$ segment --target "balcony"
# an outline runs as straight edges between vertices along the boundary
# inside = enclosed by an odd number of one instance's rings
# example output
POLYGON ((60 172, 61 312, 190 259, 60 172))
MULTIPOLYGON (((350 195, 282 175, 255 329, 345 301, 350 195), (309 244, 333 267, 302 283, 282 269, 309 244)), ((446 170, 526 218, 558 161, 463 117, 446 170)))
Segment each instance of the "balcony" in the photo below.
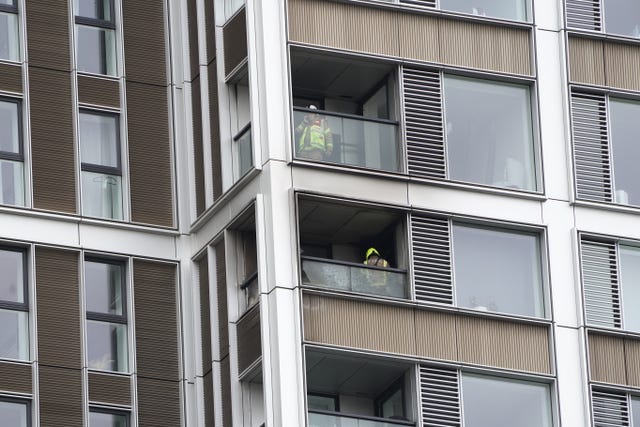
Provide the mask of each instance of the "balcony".
POLYGON ((393 268, 385 268, 340 261, 304 256, 302 260, 302 279, 303 285, 307 285, 388 297, 407 298, 407 278, 405 270, 393 268))
POLYGON ((309 427, 386 427, 409 426, 415 426, 415 423, 408 421, 398 420, 380 419, 376 417, 368 417, 338 414, 327 411, 310 410, 308 413, 309 427))

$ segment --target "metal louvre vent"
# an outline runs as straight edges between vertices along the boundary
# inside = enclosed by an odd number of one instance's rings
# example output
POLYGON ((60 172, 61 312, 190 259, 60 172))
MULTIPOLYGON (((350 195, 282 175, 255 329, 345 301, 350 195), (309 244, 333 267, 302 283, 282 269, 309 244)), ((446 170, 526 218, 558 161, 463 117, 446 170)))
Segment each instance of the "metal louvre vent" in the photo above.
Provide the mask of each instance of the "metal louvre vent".
POLYGON ((402 4, 406 4, 420 6, 432 8, 436 8, 436 0, 400 0, 401 5, 402 4))
POLYGON ((448 219, 411 215, 411 224, 413 251, 413 263, 416 299, 420 301, 453 304, 452 274, 449 223, 448 219))
POLYGON ((458 380, 458 373, 455 369, 434 368, 421 365, 419 370, 422 419, 422 425, 426 427, 435 426, 450 427, 461 426, 460 394, 458 380))
POLYGON ((601 5, 599 0, 566 0, 566 8, 567 26, 572 29, 600 31, 602 26, 601 19, 601 5))
POLYGON ((599 241, 582 236, 581 241, 582 271, 584 290, 584 300, 587 324, 596 326, 621 328, 621 316, 620 293, 618 284, 617 255, 616 243, 609 241, 599 241))
POLYGON ((402 73, 403 79, 405 107, 405 137, 407 148, 409 174, 420 177, 442 179, 446 178, 442 101, 439 72, 404 68, 402 73))
POLYGON ((624 427, 630 425, 628 400, 626 394, 607 392, 592 390, 593 419, 594 427, 624 427))
POLYGON ((577 193, 578 199, 603 202, 612 202, 612 185, 610 152, 608 140, 607 115, 605 96, 600 94, 573 93, 571 95, 571 112, 572 116, 574 153, 577 193))

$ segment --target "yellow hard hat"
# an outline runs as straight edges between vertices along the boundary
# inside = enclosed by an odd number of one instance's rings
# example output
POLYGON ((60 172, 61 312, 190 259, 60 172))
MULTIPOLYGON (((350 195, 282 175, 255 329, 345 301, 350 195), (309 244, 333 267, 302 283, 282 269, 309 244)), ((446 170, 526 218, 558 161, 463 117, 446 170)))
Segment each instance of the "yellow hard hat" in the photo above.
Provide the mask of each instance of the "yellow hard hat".
POLYGON ((376 248, 371 247, 366 251, 365 259, 367 259, 373 254, 377 255, 379 258, 380 256, 379 252, 375 249, 376 248))

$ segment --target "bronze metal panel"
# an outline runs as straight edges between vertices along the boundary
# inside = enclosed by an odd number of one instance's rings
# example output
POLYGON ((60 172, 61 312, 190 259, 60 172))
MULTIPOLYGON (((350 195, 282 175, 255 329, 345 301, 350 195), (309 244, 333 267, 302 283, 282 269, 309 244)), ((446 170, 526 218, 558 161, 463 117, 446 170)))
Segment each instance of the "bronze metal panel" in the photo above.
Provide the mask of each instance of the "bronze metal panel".
POLYGON ((32 365, 23 363, 13 363, 4 361, 0 361, 0 391, 7 392, 32 394, 32 365))
POLYGON ((46 68, 62 71, 71 71, 70 30, 68 0, 26 0, 26 24, 28 47, 28 61, 30 66, 46 68))
POLYGON ((165 41, 165 0, 148 0, 146 1, 122 1, 123 15, 124 47, 125 57, 126 77, 128 81, 165 86, 168 84, 167 73, 167 57, 165 41))
POLYGON ((214 1, 206 1, 204 6, 205 18, 206 49, 207 51, 207 64, 211 63, 216 57, 216 30, 214 10, 214 1))
POLYGON ((605 80, 604 53, 603 41, 583 38, 572 37, 570 36, 568 40, 570 79, 573 82, 584 83, 596 85, 605 85, 605 80))
POLYGON ((193 81, 191 86, 192 90, 192 115, 193 135, 194 157, 195 192, 196 198, 196 211, 198 216, 205 211, 206 197, 204 169, 203 146, 202 119, 200 76, 197 76, 193 81))
POLYGON ((222 185, 221 148, 220 143, 220 132, 219 113, 217 77, 217 62, 215 59, 207 66, 208 74, 209 115, 211 134, 211 151, 213 182, 213 187, 214 199, 217 200, 223 193, 222 185))
POLYGON ((260 307, 259 304, 252 308, 249 312, 244 315, 237 324, 237 337, 238 371, 238 375, 251 366, 254 362, 262 356, 261 340, 260 307))
POLYGON ((416 333, 416 355, 421 357, 457 361, 456 328, 456 316, 452 314, 416 309, 415 313, 416 333))
POLYGON ((84 407, 83 398, 83 380, 81 370, 69 369, 45 366, 41 364, 39 368, 39 401, 40 425, 48 427, 83 427, 83 422, 84 407))
POLYGON ((33 194, 34 208, 76 214, 76 185, 75 162, 76 153, 74 145, 73 102, 71 94, 71 73, 30 67, 29 72, 32 164, 33 174, 33 194))
POLYGON ((204 410, 205 427, 214 427, 215 420, 214 413, 214 398, 212 370, 203 377, 204 410))
POLYGON ((627 385, 634 387, 640 387, 640 340, 634 339, 625 339, 624 342, 625 364, 626 368, 626 375, 627 385))
POLYGON ((81 321, 79 293, 79 252, 75 251, 37 246, 35 254, 36 284, 38 320, 38 344, 39 362, 44 365, 78 369, 82 368, 81 349, 81 321))
POLYGON ((21 93, 23 92, 22 70, 22 66, 13 64, 4 63, 0 63, 0 90, 21 93))
POLYGON ((624 338, 593 334, 591 332, 588 336, 588 340, 590 363, 590 380, 604 382, 625 385, 626 381, 624 345, 624 338))
POLYGON ((105 374, 93 372, 88 372, 88 390, 90 402, 128 406, 131 406, 131 380, 129 376, 105 374))
POLYGON ((620 43, 608 42, 604 44, 604 52, 605 56, 604 61, 605 67, 606 83, 608 86, 636 91, 640 90, 640 73, 637 72, 640 68, 640 47, 636 45, 624 44, 620 43))
POLYGON ((135 222, 170 227, 174 226, 174 218, 171 151, 169 129, 168 95, 167 88, 137 83, 127 82, 127 105, 130 182, 130 189, 132 221, 135 222))
POLYGON ((401 13, 399 17, 399 55, 404 58, 409 58, 422 61, 436 62, 440 62, 440 49, 438 25, 438 18, 424 15, 401 13))
POLYGON ((197 6, 196 0, 187 0, 188 28, 189 49, 190 65, 190 80, 192 80, 199 75, 199 54, 198 31, 197 6))
POLYGON ((219 345, 220 351, 220 360, 229 354, 228 316, 226 278, 226 268, 224 242, 223 240, 215 246, 216 266, 216 279, 217 301, 219 345))
POLYGON ((175 427, 181 425, 181 411, 180 404, 181 400, 180 386, 180 382, 165 381, 139 377, 137 383, 138 415, 138 425, 141 427, 175 427))
POLYGON ((342 49, 376 54, 398 56, 399 52, 399 37, 398 12, 388 10, 343 3, 320 0, 289 0, 289 38, 293 41, 326 46, 342 49))
POLYGON ((206 373, 212 370, 212 365, 211 323, 210 301, 209 286, 209 276, 208 259, 206 255, 198 261, 199 275, 200 307, 201 333, 202 357, 202 372, 206 373))
POLYGON ((77 79, 78 87, 78 98, 80 103, 89 104, 114 108, 120 108, 120 84, 118 80, 107 79, 90 76, 78 75, 77 79))
POLYGON ((231 379, 230 358, 226 356, 221 362, 221 392, 223 416, 223 421, 222 425, 226 427, 228 426, 232 426, 232 407, 231 384, 231 379))
POLYGON ((457 336, 459 360, 464 362, 515 370, 551 374, 548 327, 515 323, 501 320, 487 319, 465 316, 457 316, 457 336))
POLYGON ((527 75, 532 75, 530 40, 531 34, 530 30, 447 19, 440 19, 439 33, 441 61, 448 64, 508 73, 527 75))
POLYGON ((412 355, 416 354, 415 320, 413 309, 369 302, 306 294, 303 299, 304 325, 304 338, 308 341, 386 352, 412 355))
POLYGON ((247 40, 246 17, 246 9, 242 8, 231 20, 227 22, 223 29, 224 55, 225 75, 228 75, 247 58, 247 40))
POLYGON ((176 381, 180 379, 177 309, 176 265, 136 259, 133 262, 136 316, 135 326, 136 330, 136 348, 138 376, 148 378, 176 381))

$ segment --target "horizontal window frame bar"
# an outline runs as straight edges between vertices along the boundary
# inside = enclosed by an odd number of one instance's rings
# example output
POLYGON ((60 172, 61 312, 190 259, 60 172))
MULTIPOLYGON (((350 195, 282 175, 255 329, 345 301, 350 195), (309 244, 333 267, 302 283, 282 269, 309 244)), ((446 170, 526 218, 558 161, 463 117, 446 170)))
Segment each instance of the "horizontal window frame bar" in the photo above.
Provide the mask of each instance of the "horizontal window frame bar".
POLYGON ((87 17, 75 15, 75 24, 104 29, 112 30, 116 30, 115 20, 106 20, 87 17))
POLYGON ((29 308, 28 299, 25 299, 25 302, 22 303, 18 302, 13 302, 5 300, 0 300, 0 310, 18 311, 23 312, 29 312, 29 308))
POLYGON ((257 271, 253 273, 250 276, 242 282, 239 287, 240 287, 241 290, 244 290, 249 287, 254 280, 258 277, 258 271, 257 271))
POLYGON ((251 128, 251 122, 250 122, 247 124, 241 129, 239 131, 233 138, 233 142, 236 142, 242 138, 251 128))
POLYGON ((81 163, 81 170, 87 172, 100 173, 109 175, 113 175, 122 177, 122 168, 119 166, 117 167, 100 165, 88 163, 81 163))
POLYGON ((120 315, 96 312, 90 311, 86 311, 86 319, 89 320, 102 322, 109 323, 115 323, 119 324, 128 325, 127 316, 126 314, 120 315))
POLYGON ((0 12, 10 13, 17 14, 19 13, 18 7, 15 1, 14 0, 13 5, 0 4, 0 12))
POLYGON ((22 263, 23 285, 23 293, 24 303, 0 300, 0 309, 14 310, 28 312, 29 310, 29 273, 27 253, 27 247, 22 247, 0 244, 0 251, 16 252, 21 254, 22 263))
POLYGON ((404 274, 407 274, 407 270, 398 268, 374 266, 370 265, 338 260, 322 258, 310 256, 300 256, 301 260, 306 260, 324 263, 329 264, 333 264, 351 267, 355 267, 388 272, 392 272, 404 274))
POLYGON ((16 153, 14 152, 10 152, 0 151, 0 160, 2 160, 24 162, 24 154, 21 152, 16 153))
POLYGON ((399 121, 396 121, 388 119, 383 119, 371 118, 352 114, 333 112, 322 110, 313 109, 298 107, 294 107, 292 111, 305 112, 316 114, 323 115, 342 118, 352 119, 360 121, 378 123, 380 124, 399 125, 399 121))
POLYGON ((333 411, 317 410, 313 410, 309 409, 307 413, 313 413, 321 415, 327 415, 353 419, 370 421, 383 423, 386 424, 392 424, 404 426, 416 426, 416 423, 411 421, 398 420, 387 418, 368 416, 337 412, 333 411))

